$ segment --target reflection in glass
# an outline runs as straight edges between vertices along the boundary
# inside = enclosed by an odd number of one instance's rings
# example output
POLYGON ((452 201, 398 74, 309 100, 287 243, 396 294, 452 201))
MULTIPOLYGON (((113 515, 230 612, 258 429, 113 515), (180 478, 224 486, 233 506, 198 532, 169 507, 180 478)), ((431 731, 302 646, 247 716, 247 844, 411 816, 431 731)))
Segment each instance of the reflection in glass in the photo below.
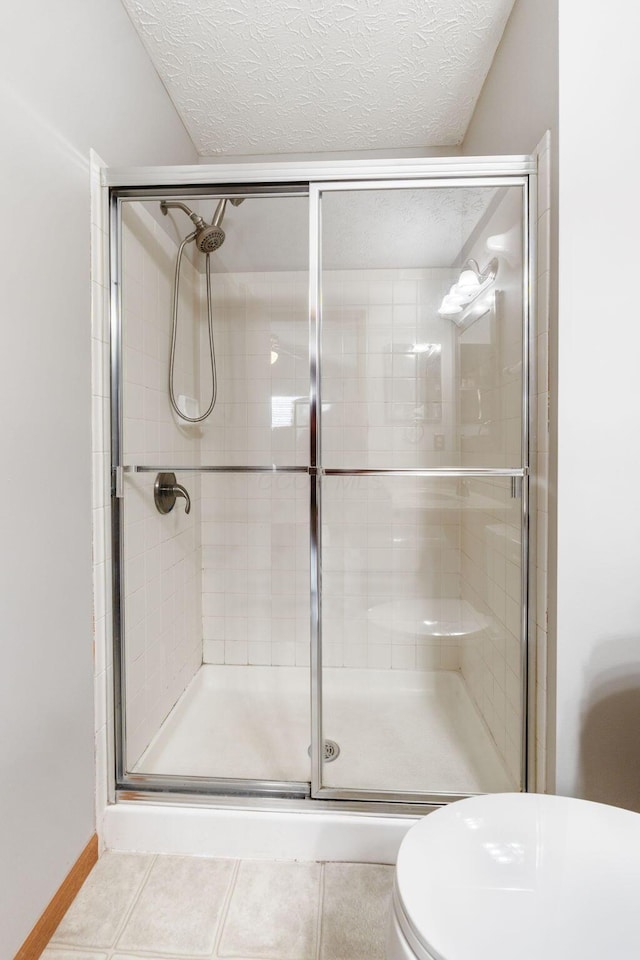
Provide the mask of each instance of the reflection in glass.
POLYGON ((324 192, 322 199, 322 324, 321 328, 322 450, 324 466, 336 468, 404 468, 453 466, 518 468, 521 464, 522 355, 523 303, 521 235, 522 231, 522 188, 477 187, 324 192), (512 231, 510 255, 487 251, 488 236, 512 231), (471 344, 482 348, 472 357, 471 344))
POLYGON ((467 793, 517 789, 520 782, 521 730, 520 617, 521 601, 520 500, 512 498, 510 479, 378 477, 323 478, 322 583, 323 713, 324 736, 340 743, 340 758, 323 766, 323 785, 342 789, 467 793))

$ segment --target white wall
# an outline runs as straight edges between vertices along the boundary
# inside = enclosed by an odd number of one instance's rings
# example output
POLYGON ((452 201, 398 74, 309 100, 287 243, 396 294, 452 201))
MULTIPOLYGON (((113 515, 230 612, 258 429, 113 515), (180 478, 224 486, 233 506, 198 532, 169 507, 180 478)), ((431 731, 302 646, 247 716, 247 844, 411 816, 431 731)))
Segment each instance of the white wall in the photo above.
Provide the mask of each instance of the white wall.
POLYGON ((531 152, 547 129, 555 133, 557 126, 557 34, 558 0, 516 0, 466 133, 462 149, 463 155, 505 155, 531 152))
POLYGON ((557 642, 555 676, 550 662, 550 680, 555 686, 556 718, 549 716, 556 737, 555 760, 549 772, 558 792, 640 809, 640 589, 640 520, 635 505, 634 480, 640 470, 638 365, 640 326, 625 283, 637 275, 640 201, 630 180, 640 145, 640 132, 630 117, 629 97, 640 83, 640 67, 631 4, 618 0, 608 6, 605 14, 577 0, 517 1, 464 143, 464 153, 529 151, 547 126, 552 131, 551 266, 549 357, 552 395, 551 468, 557 460, 557 541, 555 558, 551 526, 550 587, 557 592, 556 608, 551 602, 548 622, 557 642), (555 135, 554 79, 556 50, 559 60, 559 136, 555 135), (559 43, 554 39, 555 9, 559 6, 559 43), (558 321, 555 325, 556 279, 559 279, 558 321), (561 231, 557 249, 555 223, 558 214, 561 231), (557 424, 557 457, 554 453, 554 419, 557 424), (552 400, 557 379, 557 416, 552 400))
POLYGON ((4 957, 13 956, 92 834, 94 827, 91 542, 90 242, 89 147, 113 164, 193 162, 196 154, 118 0, 66 0, 63 6, 32 0, 6 10, 0 53, 3 194, 0 247, 3 269, 3 340, 0 352, 0 402, 3 413, 0 572, 0 640, 3 669, 0 673, 0 768, 3 778, 0 850, 0 940, 4 957))
POLYGON ((633 115, 634 93, 640 85, 640 60, 637 47, 637 17, 628 1, 614 0, 606 7, 606 15, 578 0, 560 0, 560 289, 558 449, 558 583, 557 746, 559 791, 640 809, 640 518, 635 482, 640 472, 640 396, 639 381, 640 331, 638 311, 627 285, 638 273, 640 254, 640 198, 634 180, 640 145, 640 129, 633 115))

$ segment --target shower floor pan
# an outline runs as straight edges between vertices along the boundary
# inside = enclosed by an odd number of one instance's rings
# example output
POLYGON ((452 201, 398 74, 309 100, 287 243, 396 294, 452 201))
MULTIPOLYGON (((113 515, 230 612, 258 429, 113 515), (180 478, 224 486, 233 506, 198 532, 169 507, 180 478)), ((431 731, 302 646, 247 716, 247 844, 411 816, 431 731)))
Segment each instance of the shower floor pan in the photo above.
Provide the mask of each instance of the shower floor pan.
MULTIPOLYGON (((338 743, 341 754, 324 767, 324 786, 349 789, 465 793, 510 791, 516 789, 458 671, 395 671, 328 668, 323 673, 324 737, 338 743)), ((306 668, 202 665, 135 766, 135 773, 267 780, 310 781, 309 742, 309 672, 306 668)))

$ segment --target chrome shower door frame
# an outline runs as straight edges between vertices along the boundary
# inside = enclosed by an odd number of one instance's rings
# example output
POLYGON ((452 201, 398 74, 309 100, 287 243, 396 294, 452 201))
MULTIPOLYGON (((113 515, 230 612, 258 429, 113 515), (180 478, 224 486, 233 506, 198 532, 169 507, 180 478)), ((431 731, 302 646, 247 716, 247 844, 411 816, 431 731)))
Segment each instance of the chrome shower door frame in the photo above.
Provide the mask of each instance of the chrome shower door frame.
MULTIPOLYGON (((529 156, 499 157, 283 163, 244 163, 169 167, 111 168, 105 171, 104 185, 110 188, 111 513, 112 544, 111 563, 113 589, 114 745, 116 772, 116 798, 145 801, 237 803, 271 810, 280 803, 287 809, 320 809, 399 814, 404 810, 420 812, 467 794, 413 794, 390 791, 333 790, 322 786, 322 686, 321 541, 321 478, 340 472, 323 469, 320 454, 320 359, 321 299, 320 255, 322 191, 389 189, 465 185, 525 186, 525 238, 523 364, 529 370, 529 342, 533 335, 535 258, 534 227, 536 164, 529 156), (121 583, 123 572, 123 491, 125 470, 238 472, 234 467, 179 467, 171 464, 124 466, 122 452, 122 402, 121 205, 124 200, 160 200, 167 197, 210 198, 225 196, 309 196, 309 348, 310 376, 310 466, 294 469, 308 474, 310 486, 309 518, 311 534, 311 774, 309 783, 135 774, 126 770, 125 678, 123 648, 125 624, 121 583)), ((523 469, 515 471, 485 471, 485 475, 522 477, 522 556, 523 638, 527 636, 530 616, 528 559, 530 494, 527 490, 531 378, 523 375, 522 422, 523 469)), ((522 789, 527 789, 527 755, 531 769, 535 738, 533 644, 523 643, 522 789)), ((480 470, 384 471, 411 476, 479 476, 480 470)), ((292 470, 259 464, 240 470, 266 472, 292 470)), ((380 471, 362 471, 361 475, 380 475, 380 471)))
POLYGON ((323 785, 324 764, 322 624, 322 477, 413 477, 427 478, 502 477, 520 485, 521 513, 521 727, 520 789, 526 791, 534 773, 533 706, 535 702, 533 646, 529 641, 530 623, 530 519, 531 497, 529 486, 531 394, 530 339, 533 334, 533 286, 530 278, 535 275, 534 244, 532 240, 536 191, 535 177, 530 170, 521 170, 510 176, 467 175, 463 177, 324 181, 309 183, 310 325, 309 348, 310 357, 311 493, 310 527, 311 573, 311 684, 312 734, 311 797, 318 800, 371 801, 406 804, 443 804, 469 795, 442 792, 416 793, 403 791, 336 788, 323 785), (453 188, 473 187, 520 187, 522 191, 523 274, 522 281, 523 324, 522 335, 522 406, 520 466, 514 469, 448 468, 418 469, 325 469, 322 462, 321 388, 322 276, 322 195, 357 191, 453 188))
POLYGON ((124 464, 123 441, 124 400, 123 396, 122 249, 122 204, 133 201, 161 201, 165 198, 216 199, 222 196, 259 197, 308 197, 307 184, 245 185, 241 188, 215 186, 199 187, 142 185, 130 187, 128 173, 125 177, 126 186, 113 185, 110 196, 110 334, 111 380, 111 524, 112 621, 114 678, 114 749, 116 796, 145 794, 166 800, 176 796, 211 797, 261 797, 264 801, 276 799, 289 803, 304 800, 310 796, 310 782, 191 776, 134 772, 127 769, 126 670, 124 651, 125 636, 124 569, 124 496, 126 475, 151 473, 244 474, 281 475, 308 474, 308 467, 255 464, 244 466, 221 466, 170 464, 124 464))

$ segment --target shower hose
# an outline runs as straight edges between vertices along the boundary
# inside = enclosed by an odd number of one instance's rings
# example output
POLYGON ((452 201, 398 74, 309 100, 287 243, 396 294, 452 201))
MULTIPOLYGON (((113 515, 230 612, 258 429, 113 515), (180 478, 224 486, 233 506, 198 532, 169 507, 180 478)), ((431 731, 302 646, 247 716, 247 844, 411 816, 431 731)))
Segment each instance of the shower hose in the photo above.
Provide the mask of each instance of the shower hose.
POLYGON ((176 345, 177 339, 179 290, 181 262, 185 246, 196 238, 197 230, 187 236, 181 243, 177 254, 173 296, 172 325, 169 370, 169 400, 174 411, 181 419, 191 423, 199 423, 205 420, 211 413, 215 406, 217 397, 217 377, 213 331, 210 255, 206 253, 206 284, 209 350, 212 387, 211 400, 205 412, 198 417, 191 417, 181 410, 176 401, 174 381, 176 345))

